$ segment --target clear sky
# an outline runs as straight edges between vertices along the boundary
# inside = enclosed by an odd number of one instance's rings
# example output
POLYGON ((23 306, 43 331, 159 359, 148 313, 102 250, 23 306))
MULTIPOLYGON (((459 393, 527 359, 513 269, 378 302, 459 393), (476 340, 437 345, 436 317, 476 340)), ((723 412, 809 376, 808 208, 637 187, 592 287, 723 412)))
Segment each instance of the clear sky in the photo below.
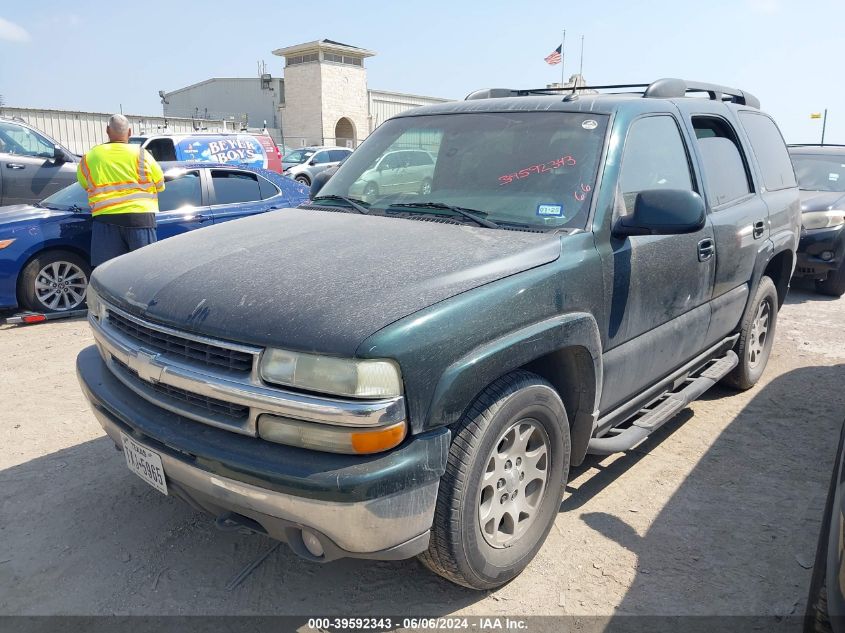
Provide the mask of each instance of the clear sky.
POLYGON ((566 75, 577 70, 581 35, 585 36, 584 73, 589 83, 647 82, 658 77, 672 76, 737 86, 759 96, 763 108, 775 117, 789 142, 819 142, 822 122, 810 119, 810 113, 829 108, 826 142, 845 143, 845 84, 841 69, 845 0, 711 0, 705 3, 682 0, 619 0, 567 2, 426 0, 422 2, 263 1, 238 2, 162 0, 123 3, 78 0, 0 4, 0 94, 8 106, 109 111, 151 115, 162 112, 157 90, 171 90, 215 76, 248 77, 257 75, 257 61, 264 60, 273 76, 282 75, 282 59, 271 54, 272 49, 325 37, 376 51, 379 55, 366 61, 370 88, 456 98, 480 87, 538 87, 559 79, 561 67, 546 65, 542 59, 558 45, 566 28, 566 75))

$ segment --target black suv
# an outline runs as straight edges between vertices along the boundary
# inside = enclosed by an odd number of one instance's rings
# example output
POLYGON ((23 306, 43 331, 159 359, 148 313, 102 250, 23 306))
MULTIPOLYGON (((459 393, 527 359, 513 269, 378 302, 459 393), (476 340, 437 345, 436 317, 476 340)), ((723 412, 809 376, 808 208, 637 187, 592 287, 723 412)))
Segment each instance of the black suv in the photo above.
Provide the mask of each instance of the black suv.
POLYGON ((385 122, 355 151, 310 204, 180 236, 111 261, 95 270, 89 292, 89 318, 96 344, 78 355, 77 373, 95 414, 138 475, 163 492, 181 497, 216 516, 221 527, 245 527, 286 541, 299 555, 318 562, 343 557, 398 559, 418 555, 429 568, 454 582, 478 589, 496 587, 515 577, 539 551, 558 513, 569 469, 587 455, 630 450, 720 379, 742 390, 754 386, 765 368, 795 260, 800 228, 799 195, 782 135, 751 94, 721 86, 664 79, 617 94, 577 94, 554 90, 485 90, 460 101, 411 110, 385 122), (385 154, 422 148, 434 161, 429 187, 393 190, 384 181, 366 201, 352 196, 385 154))
POLYGON ((794 145, 789 148, 801 192, 802 228, 795 276, 814 279, 817 290, 821 293, 838 297, 845 294, 845 146, 827 145, 794 145))

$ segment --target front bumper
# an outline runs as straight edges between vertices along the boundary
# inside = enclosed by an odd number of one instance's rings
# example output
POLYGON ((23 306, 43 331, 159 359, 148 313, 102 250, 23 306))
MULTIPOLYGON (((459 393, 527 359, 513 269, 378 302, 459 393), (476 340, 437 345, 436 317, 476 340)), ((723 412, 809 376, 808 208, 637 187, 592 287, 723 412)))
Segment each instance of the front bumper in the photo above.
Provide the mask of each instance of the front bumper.
POLYGON ((445 471, 450 435, 446 428, 411 438, 399 447, 382 455, 365 456, 329 454, 275 444, 196 422, 156 406, 131 391, 109 371, 94 345, 82 351, 77 358, 77 375, 97 419, 119 448, 121 431, 160 454, 169 489, 199 509, 218 517, 218 524, 247 527, 288 543, 296 553, 313 560, 325 561, 343 557, 379 559, 408 559, 427 548, 440 478, 445 471), (302 529, 307 529, 319 539, 325 553, 319 558, 310 554, 302 542, 302 529))
POLYGON ((845 226, 831 228, 806 230, 802 229, 797 255, 797 265, 794 273, 794 277, 806 277, 825 280, 829 272, 837 270, 845 257, 845 226), (830 259, 822 259, 821 255, 826 252, 832 252, 834 256, 830 259))

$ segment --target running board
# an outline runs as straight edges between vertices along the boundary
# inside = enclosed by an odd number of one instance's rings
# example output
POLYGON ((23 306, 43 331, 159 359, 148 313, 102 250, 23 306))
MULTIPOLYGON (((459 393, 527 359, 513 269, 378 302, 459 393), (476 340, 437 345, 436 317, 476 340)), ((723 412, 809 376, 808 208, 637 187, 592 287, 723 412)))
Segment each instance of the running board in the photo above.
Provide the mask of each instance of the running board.
POLYGON ((688 378, 681 389, 673 392, 667 392, 659 398, 649 407, 641 409, 635 416, 632 425, 622 430, 611 430, 608 435, 598 438, 592 438, 588 445, 588 454, 606 455, 629 450, 635 447, 689 404, 695 400, 735 368, 738 364, 738 357, 734 351, 728 351, 724 356, 710 363, 698 376, 688 378))

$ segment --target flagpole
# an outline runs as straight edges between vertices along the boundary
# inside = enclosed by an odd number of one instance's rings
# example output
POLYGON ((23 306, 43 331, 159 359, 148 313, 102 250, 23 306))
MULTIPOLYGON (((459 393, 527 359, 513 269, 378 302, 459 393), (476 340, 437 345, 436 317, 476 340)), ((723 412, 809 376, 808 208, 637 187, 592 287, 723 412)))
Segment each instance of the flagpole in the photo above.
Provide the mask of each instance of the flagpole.
POLYGON ((582 34, 581 39, 581 49, 580 53, 579 72, 579 76, 583 81, 583 63, 584 41, 584 37, 582 34))
POLYGON ((563 35, 561 47, 561 88, 563 88, 565 84, 565 75, 564 71, 565 63, 565 53, 564 55, 565 48, 565 44, 566 30, 564 30, 563 35))

